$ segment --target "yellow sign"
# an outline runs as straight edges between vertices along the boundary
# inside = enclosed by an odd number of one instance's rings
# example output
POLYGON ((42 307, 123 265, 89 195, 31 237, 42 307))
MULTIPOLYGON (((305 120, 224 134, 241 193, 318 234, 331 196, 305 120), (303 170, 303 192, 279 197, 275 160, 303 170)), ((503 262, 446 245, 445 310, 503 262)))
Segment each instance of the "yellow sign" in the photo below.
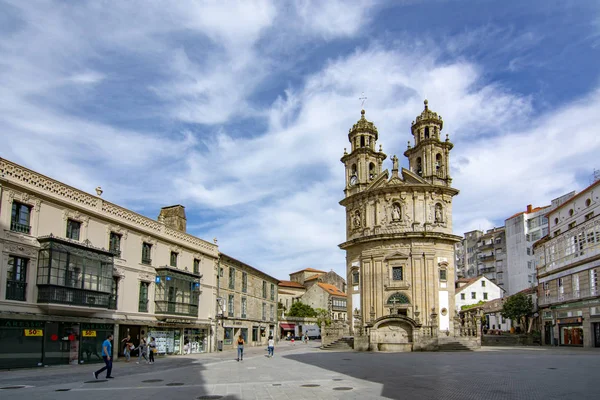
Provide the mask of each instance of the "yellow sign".
POLYGON ((82 332, 82 336, 85 337, 96 337, 96 331, 94 330, 83 330, 82 332))
POLYGON ((39 329, 25 329, 24 331, 24 335, 27 336, 39 337, 43 336, 43 330, 39 329))

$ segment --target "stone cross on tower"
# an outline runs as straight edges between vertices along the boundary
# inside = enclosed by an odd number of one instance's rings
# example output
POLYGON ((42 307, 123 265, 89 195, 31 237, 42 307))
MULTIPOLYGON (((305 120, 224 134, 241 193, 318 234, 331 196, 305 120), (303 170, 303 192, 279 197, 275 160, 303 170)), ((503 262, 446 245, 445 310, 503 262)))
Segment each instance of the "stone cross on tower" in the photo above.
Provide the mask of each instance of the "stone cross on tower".
POLYGON ((364 105, 366 100, 367 100, 367 98, 364 93, 365 92, 362 92, 361 97, 358 99, 361 100, 361 109, 364 109, 364 105))

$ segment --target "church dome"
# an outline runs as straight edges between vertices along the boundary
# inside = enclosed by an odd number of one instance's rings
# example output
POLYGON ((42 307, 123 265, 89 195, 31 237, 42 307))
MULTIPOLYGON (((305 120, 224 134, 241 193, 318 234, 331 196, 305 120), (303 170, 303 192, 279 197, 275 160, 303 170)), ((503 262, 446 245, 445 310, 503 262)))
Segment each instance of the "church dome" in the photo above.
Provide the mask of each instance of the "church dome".
POLYGON ((349 131, 349 137, 354 134, 365 133, 370 133, 374 135, 376 140, 378 140, 378 131, 376 127, 373 122, 368 121, 365 117, 365 112, 364 108, 361 112, 361 118, 353 126, 349 131))
POLYGON ((431 111, 428 107, 428 100, 424 100, 424 110, 420 115, 416 117, 416 120, 412 122, 412 128, 413 130, 418 127, 422 125, 428 125, 432 124, 438 125, 440 130, 443 128, 443 124, 442 117, 435 112, 431 111))

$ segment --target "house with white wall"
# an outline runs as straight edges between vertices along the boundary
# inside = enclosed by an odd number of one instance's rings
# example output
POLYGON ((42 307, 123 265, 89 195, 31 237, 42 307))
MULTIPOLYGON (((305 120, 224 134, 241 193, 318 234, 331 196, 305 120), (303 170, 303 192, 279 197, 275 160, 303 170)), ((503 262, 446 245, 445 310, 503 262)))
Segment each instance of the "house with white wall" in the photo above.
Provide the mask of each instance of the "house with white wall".
POLYGON ((463 306, 472 305, 482 302, 486 302, 503 297, 505 291, 489 279, 483 276, 467 279, 458 279, 456 283, 455 299, 456 311, 459 312, 463 306))

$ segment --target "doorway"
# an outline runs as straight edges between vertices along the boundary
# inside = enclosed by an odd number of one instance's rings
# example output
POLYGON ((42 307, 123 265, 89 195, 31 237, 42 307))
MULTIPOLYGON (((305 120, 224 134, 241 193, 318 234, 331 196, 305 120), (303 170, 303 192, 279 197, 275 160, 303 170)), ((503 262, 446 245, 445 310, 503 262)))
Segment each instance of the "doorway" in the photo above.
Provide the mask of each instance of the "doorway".
POLYGON ((594 343, 595 347, 600 347, 600 323, 594 323, 593 325, 594 339, 594 343))

